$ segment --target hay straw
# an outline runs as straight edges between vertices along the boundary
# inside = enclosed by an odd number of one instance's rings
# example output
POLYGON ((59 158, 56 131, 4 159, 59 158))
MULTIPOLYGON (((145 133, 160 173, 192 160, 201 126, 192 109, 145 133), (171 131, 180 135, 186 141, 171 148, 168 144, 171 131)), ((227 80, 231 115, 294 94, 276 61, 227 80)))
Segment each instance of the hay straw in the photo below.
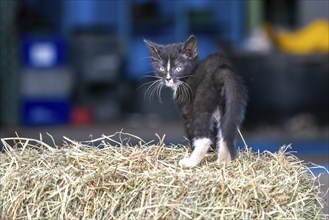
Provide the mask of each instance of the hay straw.
POLYGON ((236 160, 228 164, 215 164, 215 155, 210 154, 199 167, 192 169, 183 169, 176 164, 187 152, 187 148, 169 147, 164 145, 164 137, 158 136, 160 143, 152 145, 133 135, 121 132, 107 136, 86 142, 77 142, 66 137, 62 148, 52 147, 40 141, 24 138, 1 138, 5 151, 0 156, 0 219, 323 219, 327 218, 321 211, 325 204, 320 195, 320 185, 316 176, 309 172, 307 166, 294 155, 287 153, 287 147, 283 147, 277 152, 252 153, 251 148, 240 151, 236 160), (138 142, 134 147, 129 144, 132 139, 138 142), (16 144, 9 145, 10 140, 16 144))

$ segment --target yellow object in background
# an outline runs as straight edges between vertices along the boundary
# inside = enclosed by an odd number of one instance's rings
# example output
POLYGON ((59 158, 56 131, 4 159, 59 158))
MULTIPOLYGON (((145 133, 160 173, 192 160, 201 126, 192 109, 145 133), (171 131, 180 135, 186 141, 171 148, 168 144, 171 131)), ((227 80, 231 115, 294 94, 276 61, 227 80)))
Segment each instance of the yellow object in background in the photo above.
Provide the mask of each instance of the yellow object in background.
POLYGON ((324 20, 316 20, 299 30, 295 32, 287 32, 287 31, 279 33, 272 37, 276 44, 279 49, 285 52, 295 53, 299 54, 316 53, 316 52, 329 53, 329 25, 328 21, 324 20))

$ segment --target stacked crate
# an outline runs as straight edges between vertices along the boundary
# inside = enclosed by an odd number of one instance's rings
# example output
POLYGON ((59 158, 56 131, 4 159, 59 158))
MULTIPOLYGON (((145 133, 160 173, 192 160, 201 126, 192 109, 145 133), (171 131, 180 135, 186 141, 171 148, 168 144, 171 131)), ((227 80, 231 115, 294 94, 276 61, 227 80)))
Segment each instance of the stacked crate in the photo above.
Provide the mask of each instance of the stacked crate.
POLYGON ((72 36, 71 43, 71 50, 72 66, 76 75, 75 90, 76 90, 75 99, 75 105, 90 109, 92 116, 93 122, 98 123, 106 123, 110 121, 115 120, 121 117, 121 102, 123 102, 126 96, 122 95, 125 91, 123 77, 122 65, 123 53, 123 48, 122 41, 115 35, 101 31, 95 31, 86 29, 76 33, 72 36))
POLYGON ((67 64, 67 51, 64 39, 58 36, 45 36, 36 35, 23 37, 21 46, 22 62, 21 92, 22 102, 22 122, 26 125, 55 125, 68 123, 70 119, 70 96, 73 80, 72 73, 67 64))

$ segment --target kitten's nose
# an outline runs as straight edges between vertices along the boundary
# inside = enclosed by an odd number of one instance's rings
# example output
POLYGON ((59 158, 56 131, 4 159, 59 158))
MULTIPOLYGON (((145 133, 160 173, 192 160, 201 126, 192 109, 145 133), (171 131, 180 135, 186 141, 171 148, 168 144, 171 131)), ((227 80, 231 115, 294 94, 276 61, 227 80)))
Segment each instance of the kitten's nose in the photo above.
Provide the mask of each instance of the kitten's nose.
POLYGON ((167 77, 165 78, 168 83, 171 79, 171 77, 167 77))

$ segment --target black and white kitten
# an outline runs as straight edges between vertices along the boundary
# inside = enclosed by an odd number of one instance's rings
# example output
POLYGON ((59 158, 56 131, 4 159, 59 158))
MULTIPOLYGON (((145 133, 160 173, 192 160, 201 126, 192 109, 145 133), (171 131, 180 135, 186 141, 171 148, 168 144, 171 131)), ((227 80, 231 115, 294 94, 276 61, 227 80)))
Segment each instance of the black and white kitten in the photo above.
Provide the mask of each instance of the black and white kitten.
POLYGON ((153 67, 155 74, 158 79, 155 84, 165 85, 171 88, 174 94, 174 99, 183 117, 187 136, 191 143, 191 147, 193 151, 190 156, 179 161, 180 165, 186 167, 193 167, 199 165, 211 146, 218 150, 218 162, 223 161, 229 161, 235 158, 236 152, 234 144, 238 129, 244 118, 247 101, 247 93, 241 77, 235 72, 229 63, 224 57, 216 53, 207 57, 206 59, 200 62, 198 60, 198 53, 197 38, 191 35, 186 42, 166 45, 162 45, 156 44, 148 40, 144 40, 149 49, 153 67))

